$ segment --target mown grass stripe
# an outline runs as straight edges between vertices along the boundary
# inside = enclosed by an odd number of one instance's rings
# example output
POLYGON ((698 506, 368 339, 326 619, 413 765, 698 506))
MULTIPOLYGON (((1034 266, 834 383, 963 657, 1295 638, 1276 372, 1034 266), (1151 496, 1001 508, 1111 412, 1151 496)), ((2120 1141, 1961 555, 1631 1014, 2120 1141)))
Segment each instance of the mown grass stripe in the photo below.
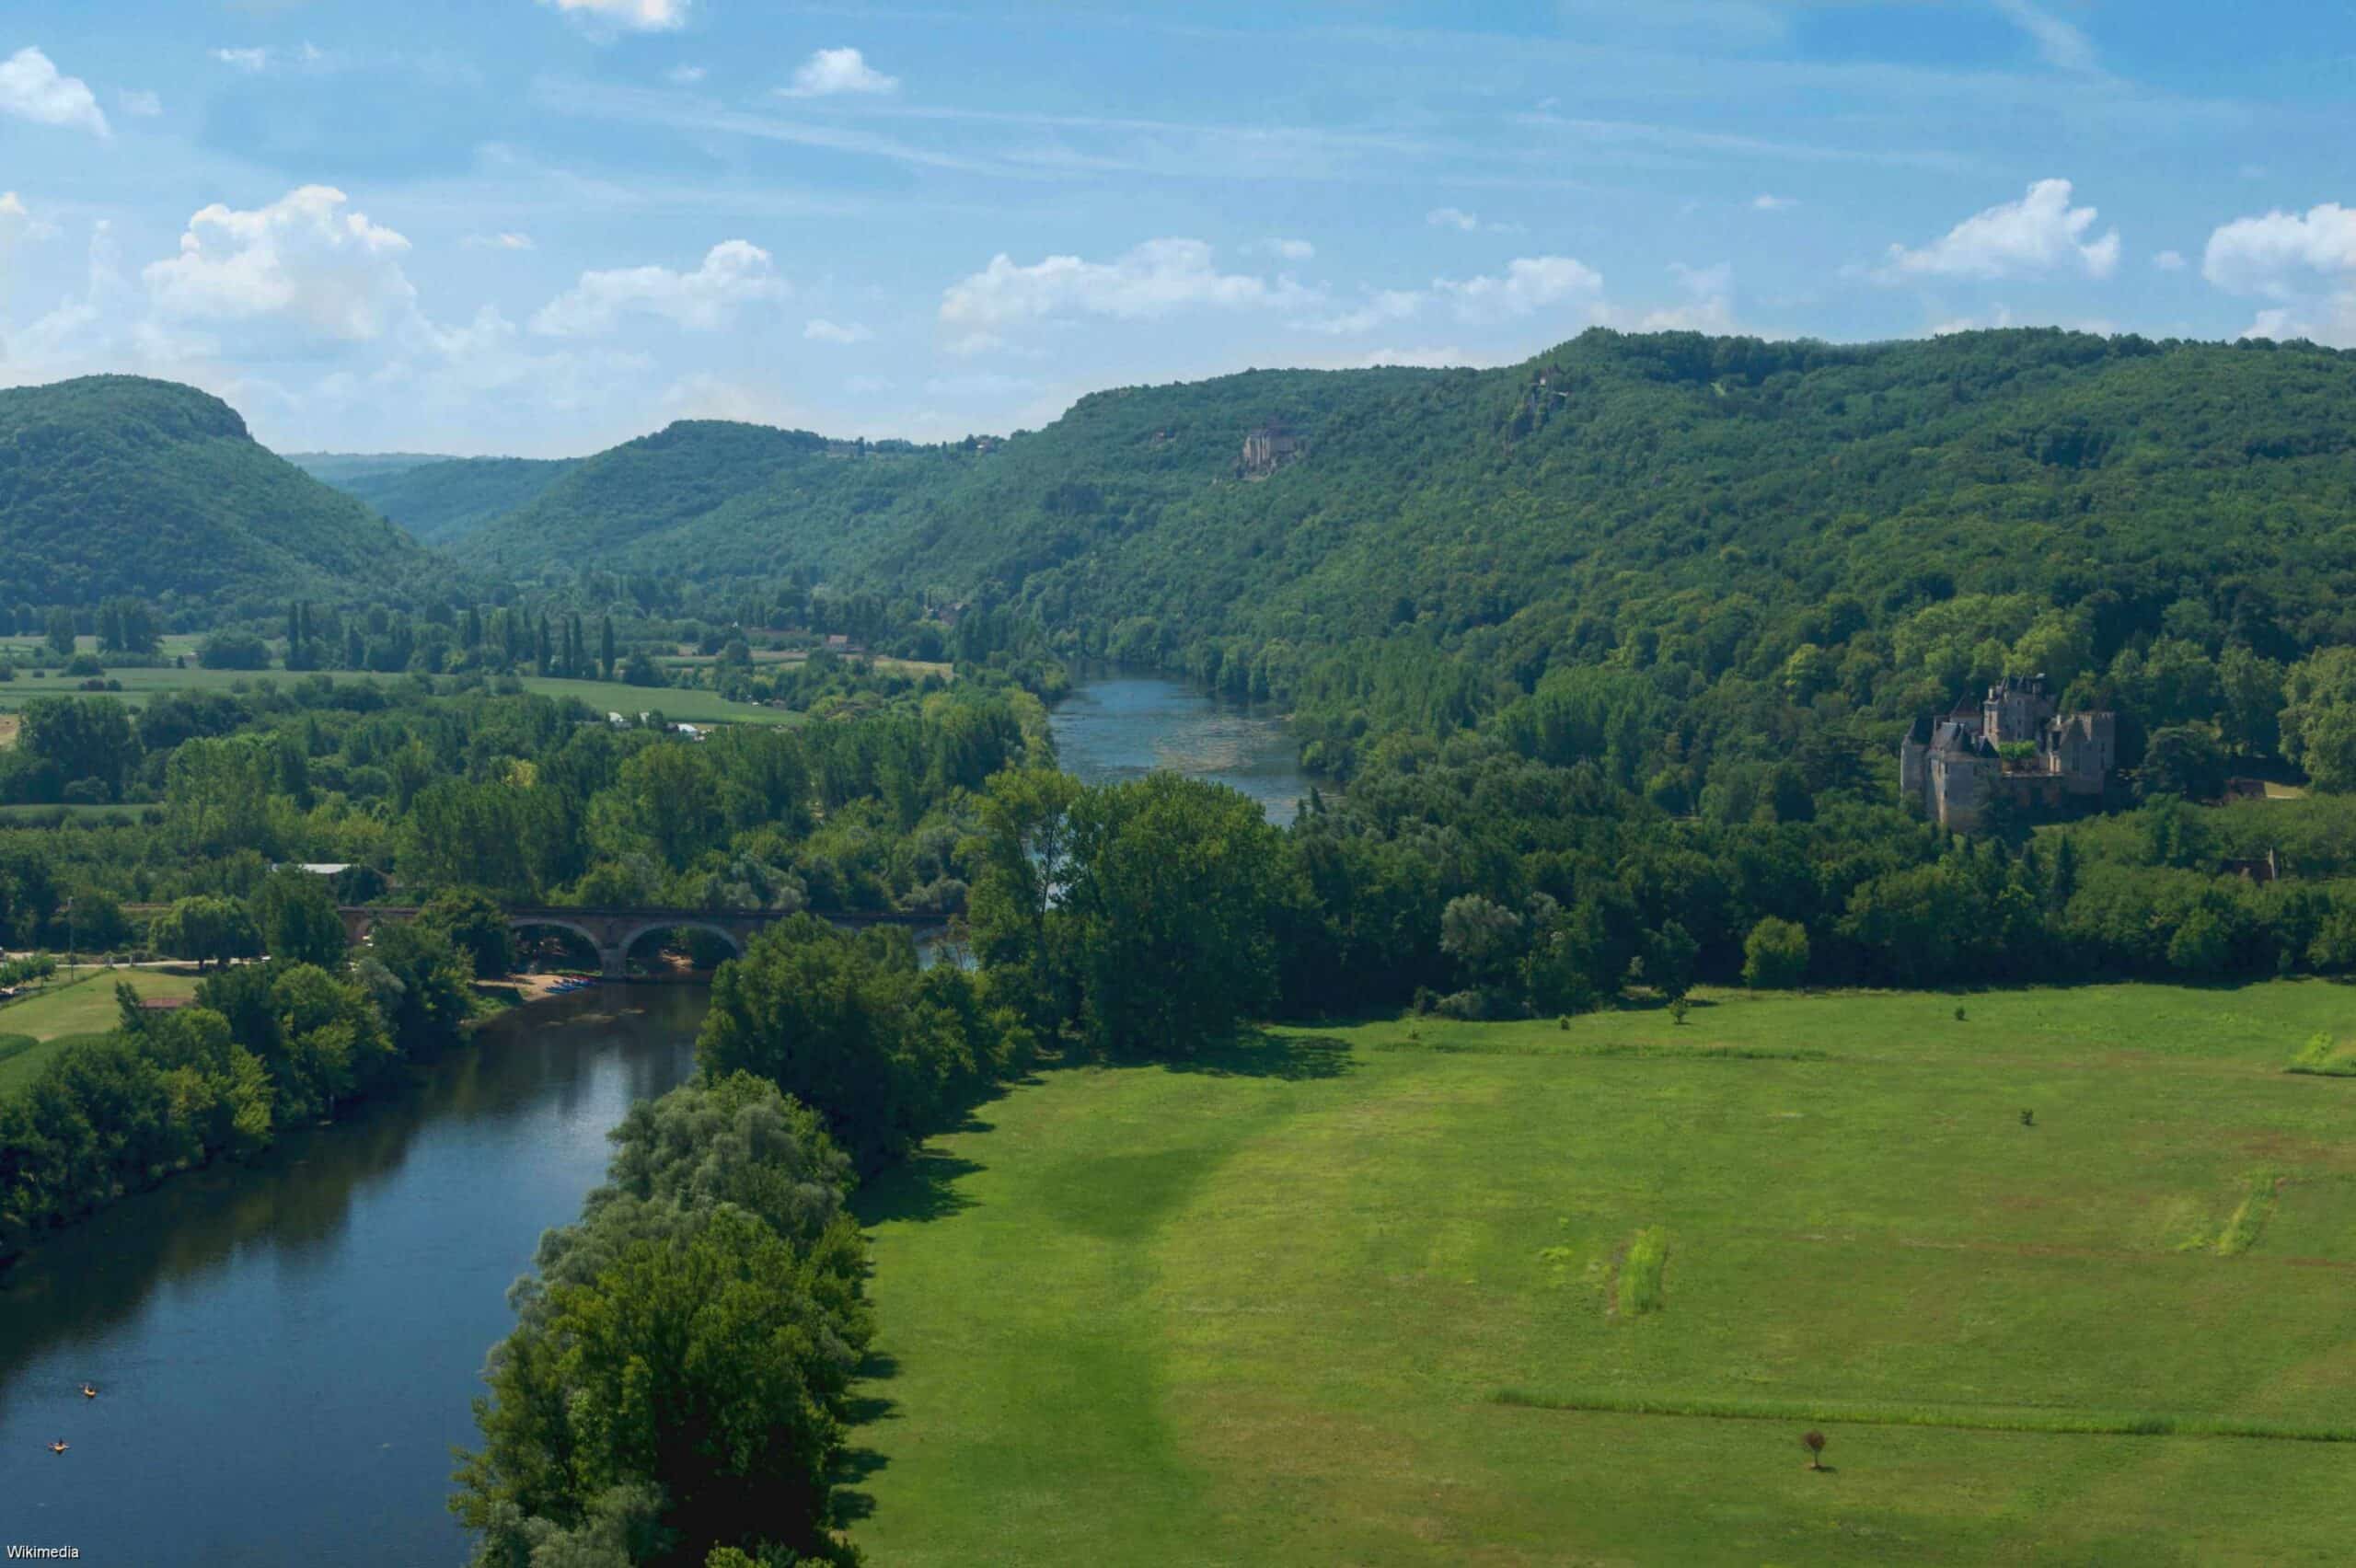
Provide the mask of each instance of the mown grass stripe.
POLYGON ((2273 1171, 2255 1172, 2248 1178, 2246 1193, 2227 1221, 2215 1244, 2216 1254, 2223 1256, 2238 1256, 2248 1251, 2260 1237, 2278 1200, 2281 1178, 2273 1171))
POLYGON ((1481 1040, 1470 1041, 1425 1040, 1412 1037, 1376 1039, 1359 1047, 1371 1052, 1448 1055, 1583 1058, 1642 1058, 1686 1061, 1766 1061, 1817 1062, 1835 1059, 1831 1052, 1807 1048, 1758 1048, 1618 1042, 1560 1043, 1548 1041, 1481 1040))
POLYGON ((1619 1272, 1616 1294, 1619 1311, 1623 1318, 1657 1311, 1664 1301, 1663 1274, 1668 1246, 1667 1232, 1657 1226, 1640 1229, 1631 1240, 1619 1272))
POLYGON ((1606 1393, 1553 1395, 1507 1388, 1492 1395, 1493 1403, 1533 1410, 1734 1420, 1778 1421, 2038 1434, 2140 1436, 2189 1436, 2322 1443, 2356 1442, 2356 1425, 2316 1425, 2151 1412, 2062 1412, 2028 1409, 1853 1404, 1792 1400, 1647 1398, 1606 1393))

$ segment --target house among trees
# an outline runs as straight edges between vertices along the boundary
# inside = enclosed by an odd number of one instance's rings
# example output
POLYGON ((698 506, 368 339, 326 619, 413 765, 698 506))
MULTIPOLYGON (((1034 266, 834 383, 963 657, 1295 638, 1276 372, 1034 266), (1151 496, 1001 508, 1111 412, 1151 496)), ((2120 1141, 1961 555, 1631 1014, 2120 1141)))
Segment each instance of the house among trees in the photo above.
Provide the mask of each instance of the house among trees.
POLYGON ((2100 798, 2117 767, 2116 715, 2107 711, 2059 713, 2044 675, 2008 676, 1990 687, 1976 709, 1966 704, 1941 719, 1918 718, 1900 744, 1900 792, 1921 800, 1927 813, 1944 827, 1969 832, 2000 801, 2024 812, 2056 812, 2073 799, 2100 798))
POLYGON ((1241 463, 1246 477, 1265 477, 1305 455, 1305 443, 1280 421, 1273 421, 1248 433, 1243 440, 1241 463))

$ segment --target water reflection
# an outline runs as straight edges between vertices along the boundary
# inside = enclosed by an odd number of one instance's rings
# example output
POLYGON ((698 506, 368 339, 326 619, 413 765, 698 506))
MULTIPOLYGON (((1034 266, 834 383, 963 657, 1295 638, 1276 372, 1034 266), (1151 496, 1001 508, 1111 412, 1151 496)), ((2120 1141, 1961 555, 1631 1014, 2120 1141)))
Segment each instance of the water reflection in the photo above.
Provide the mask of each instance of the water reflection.
POLYGON ((632 1101, 664 1091, 691 1070, 693 1033, 706 999, 699 990, 647 987, 585 992, 494 1025, 477 1046, 427 1070, 420 1086, 335 1127, 291 1136, 260 1162, 181 1176, 45 1243, 18 1265, 0 1293, 0 1539, 79 1546, 87 1562, 458 1563, 466 1543, 443 1509, 451 1446, 472 1438, 467 1405, 485 1349, 509 1327, 503 1295, 546 1227, 572 1218, 607 1156, 605 1135, 632 1101), (54 1458, 45 1445, 62 1435, 72 1447, 54 1458), (93 1401, 78 1393, 85 1378, 102 1389, 93 1401))

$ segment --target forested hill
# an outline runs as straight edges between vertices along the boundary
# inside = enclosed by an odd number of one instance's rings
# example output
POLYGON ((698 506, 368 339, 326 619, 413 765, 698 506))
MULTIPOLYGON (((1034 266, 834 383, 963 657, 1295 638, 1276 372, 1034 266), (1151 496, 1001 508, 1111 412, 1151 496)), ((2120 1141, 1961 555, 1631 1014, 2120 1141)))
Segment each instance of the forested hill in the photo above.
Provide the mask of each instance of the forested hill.
POLYGON ((110 375, 0 392, 0 598, 10 603, 90 605, 115 594, 137 595, 169 609, 181 605, 254 616, 278 613, 292 595, 399 603, 449 574, 446 568, 371 512, 253 442, 239 416, 221 400, 186 386, 110 375))
POLYGON ((372 455, 293 454, 288 458, 314 477, 350 494, 424 543, 446 547, 467 537, 494 519, 529 504, 578 464, 575 459, 540 460, 506 457, 458 458, 402 454, 372 455))
POLYGON ((1265 372, 1091 395, 1045 431, 964 447, 860 446, 747 426, 686 423, 591 459, 463 548, 470 559, 516 575, 582 559, 709 581, 806 565, 841 586, 938 590, 1021 606, 1086 650, 1175 662, 1273 662, 1272 686, 1302 651, 1404 632, 1519 673, 1617 648, 1691 664, 1703 680, 1814 643, 1832 651, 1867 626, 1887 636, 1928 614, 1982 617, 1978 635, 2011 645, 2049 607, 2079 612, 2103 654, 2173 615, 2173 630, 2218 645, 2229 636, 2278 657, 2356 635, 2356 356, 2302 345, 2178 343, 2025 329, 1856 347, 1595 330, 1522 364, 1493 371, 1265 372), (1265 477, 1242 471, 1243 437, 1275 422, 1299 436, 1304 455, 1265 477))
MULTIPOLYGON (((1864 618, 1887 624, 1958 596, 2027 594, 2038 607, 2089 605, 2098 638, 2176 612, 2195 636, 2240 624, 2250 642, 2312 644, 2356 636, 2356 356, 2304 347, 2164 344, 2016 330, 1861 348, 1594 332, 1528 363, 1496 372, 1268 374, 1090 397, 1050 429, 992 455, 941 526, 912 519, 871 539, 862 562, 876 578, 987 585, 1037 607, 1049 625, 1091 627, 1130 652, 1176 653, 1221 634, 1315 646, 1413 627, 1442 641, 1499 628, 1525 658, 1582 645, 1676 640, 1710 677, 1777 621, 1792 628, 1781 645, 1842 640, 1839 628, 1799 629, 1829 595, 1852 595, 1864 618), (1284 416, 1307 442, 1304 457, 1262 480, 1237 476, 1242 435, 1270 416, 1284 416)), ((1993 613, 1987 636, 2018 637, 2010 607, 1993 613)))
POLYGON ((849 539, 889 520, 918 520, 954 500, 971 455, 957 448, 830 441, 813 433, 723 421, 690 420, 578 462, 535 501, 454 544, 456 556, 468 563, 529 581, 550 571, 568 576, 586 562, 603 570, 676 574, 702 582, 783 576, 796 567, 823 571, 840 563, 849 539))

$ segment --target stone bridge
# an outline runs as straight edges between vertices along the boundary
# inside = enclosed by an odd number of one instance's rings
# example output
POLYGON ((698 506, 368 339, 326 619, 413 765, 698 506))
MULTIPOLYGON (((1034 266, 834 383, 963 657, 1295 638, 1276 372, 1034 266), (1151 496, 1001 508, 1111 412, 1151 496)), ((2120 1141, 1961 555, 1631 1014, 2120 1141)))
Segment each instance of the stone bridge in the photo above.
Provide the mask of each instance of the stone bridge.
MULTIPOLYGON (((649 932, 687 927, 717 934, 741 956, 751 935, 791 916, 786 911, 720 911, 652 907, 510 906, 503 907, 512 929, 521 932, 533 928, 553 928, 572 932, 586 940, 598 953, 603 978, 625 979, 629 952, 649 932)), ((844 929, 895 925, 921 929, 946 929, 952 917, 943 915, 895 912, 811 912, 844 929)), ((349 944, 358 948, 378 924, 405 922, 417 917, 421 908, 413 905, 353 905, 338 907, 349 944)), ((162 905, 125 905, 122 911, 133 917, 152 917, 168 907, 162 905)))
MULTIPOLYGON (((510 927, 520 933, 534 928, 562 929, 582 937, 596 950, 605 979, 626 978, 628 955, 639 940, 652 931, 686 928, 717 934, 740 956, 752 934, 790 917, 787 911, 720 911, 670 908, 626 908, 505 905, 510 927)), ((812 912, 831 924, 850 929, 881 925, 940 929, 950 924, 948 916, 895 912, 812 912)), ((349 942, 358 947, 377 924, 411 920, 420 912, 416 906, 362 905, 339 907, 349 942)))

